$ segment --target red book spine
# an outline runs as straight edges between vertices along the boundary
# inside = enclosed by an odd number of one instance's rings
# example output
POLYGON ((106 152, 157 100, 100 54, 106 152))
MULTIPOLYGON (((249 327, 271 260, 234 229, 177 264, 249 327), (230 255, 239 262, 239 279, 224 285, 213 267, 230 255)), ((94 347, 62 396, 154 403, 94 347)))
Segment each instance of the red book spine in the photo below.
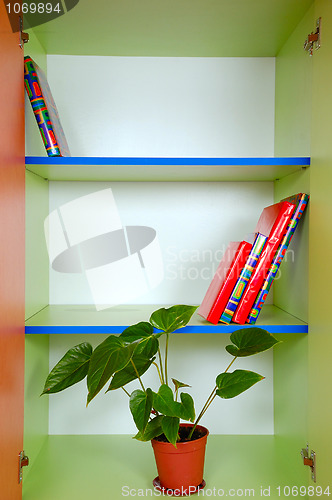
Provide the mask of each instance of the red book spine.
POLYGON ((198 310, 199 314, 213 324, 217 324, 230 296, 232 291, 251 250, 252 244, 246 241, 240 242, 231 242, 228 246, 224 255, 219 265, 215 275, 198 310))
POLYGON ((233 316, 232 321, 237 323, 244 324, 245 323, 257 296, 262 286, 276 252, 280 244, 282 238, 287 228, 295 208, 294 204, 286 202, 283 202, 279 213, 270 232, 267 242, 260 257, 256 267, 242 296, 238 306, 233 316))

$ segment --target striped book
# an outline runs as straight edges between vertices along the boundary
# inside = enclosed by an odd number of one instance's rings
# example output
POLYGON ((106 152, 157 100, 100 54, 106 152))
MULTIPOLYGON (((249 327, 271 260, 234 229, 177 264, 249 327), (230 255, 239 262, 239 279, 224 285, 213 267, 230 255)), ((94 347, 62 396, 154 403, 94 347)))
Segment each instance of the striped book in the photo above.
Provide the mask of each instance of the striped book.
POLYGON ((305 210, 309 200, 309 195, 302 193, 289 197, 282 201, 288 201, 295 204, 296 207, 285 234, 277 252, 272 262, 267 275, 261 288, 257 296, 247 319, 247 323, 254 324, 256 321, 264 304, 274 279, 278 271, 285 254, 300 220, 305 210))
POLYGON ((232 319, 235 323, 245 324, 257 296, 262 286, 267 275, 272 262, 276 254, 286 232, 295 208, 295 204, 286 201, 282 201, 265 209, 271 212, 271 221, 274 213, 275 220, 268 235, 268 239, 254 270, 241 297, 240 301, 232 319))
POLYGON ((220 317, 219 321, 224 323, 229 324, 237 307, 246 286, 256 265, 260 255, 262 252, 267 240, 267 236, 257 233, 253 244, 252 249, 236 283, 228 302, 223 312, 220 317))

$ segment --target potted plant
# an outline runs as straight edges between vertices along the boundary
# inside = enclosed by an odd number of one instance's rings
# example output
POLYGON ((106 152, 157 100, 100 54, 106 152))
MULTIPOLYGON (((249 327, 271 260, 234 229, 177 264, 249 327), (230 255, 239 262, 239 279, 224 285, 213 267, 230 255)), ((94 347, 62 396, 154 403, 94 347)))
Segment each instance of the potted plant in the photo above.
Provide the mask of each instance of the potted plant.
POLYGON ((198 416, 196 418, 193 398, 185 390, 188 385, 175 379, 170 379, 168 371, 168 353, 170 334, 187 324, 196 310, 195 306, 177 305, 167 309, 163 308, 153 312, 148 322, 140 322, 125 329, 119 336, 110 335, 93 350, 92 346, 85 342, 71 348, 48 374, 42 394, 58 393, 87 377, 87 405, 108 384, 106 392, 122 388, 129 397, 129 407, 138 431, 135 438, 142 441, 151 441, 154 451, 157 464, 158 476, 153 483, 156 487, 172 490, 177 494, 187 495, 204 486, 203 475, 205 448, 208 430, 198 424, 216 397, 227 399, 237 396, 264 378, 255 372, 238 369, 229 371, 235 360, 240 357, 249 356, 262 352, 274 346, 278 342, 268 331, 255 327, 249 327, 236 330, 230 336, 231 345, 226 346, 226 350, 232 357, 224 372, 217 375, 214 386, 198 416), (150 388, 144 386, 142 375, 151 367, 155 370, 160 384, 159 390, 155 392, 150 388), (132 380, 137 380, 139 388, 129 393, 125 387, 132 380), (163 352, 159 340, 162 335, 166 336, 163 352), (179 424, 181 419, 188 422, 179 424))

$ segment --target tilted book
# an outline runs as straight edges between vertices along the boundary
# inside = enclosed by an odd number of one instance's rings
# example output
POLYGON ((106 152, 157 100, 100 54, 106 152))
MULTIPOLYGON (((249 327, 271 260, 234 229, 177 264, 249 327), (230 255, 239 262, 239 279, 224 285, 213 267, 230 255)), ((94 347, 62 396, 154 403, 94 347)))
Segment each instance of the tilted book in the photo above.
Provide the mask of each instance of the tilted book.
POLYGON ((210 284, 202 302, 198 310, 198 314, 213 324, 217 324, 222 313, 228 301, 232 291, 252 248, 252 242, 246 241, 240 242, 230 242, 219 264, 216 272, 210 284))
POLYGON ((48 156, 70 156, 69 148, 66 139, 60 120, 56 105, 46 78, 45 74, 31 57, 25 55, 24 62, 24 83, 38 126, 48 156))
POLYGON ((273 259, 286 232, 290 221, 295 209, 295 204, 283 201, 264 209, 262 217, 266 217, 272 222, 274 218, 273 224, 268 234, 268 238, 263 250, 247 284, 243 292, 237 308, 232 319, 235 323, 245 324, 258 293, 262 286, 266 277, 273 259))
POLYGON ((264 234, 257 233, 255 239, 253 246, 245 264, 236 283, 229 299, 222 314, 221 315, 219 321, 228 324, 230 323, 246 286, 257 263, 259 257, 262 251, 267 240, 267 238, 264 234))
POLYGON ((288 201, 295 204, 296 207, 288 226, 285 234, 277 252, 270 266, 268 273, 260 290, 257 296, 247 319, 247 323, 254 324, 258 317, 267 297, 269 291, 276 276, 287 249, 291 241, 295 231, 309 201, 309 195, 302 193, 289 197, 282 201, 288 201))

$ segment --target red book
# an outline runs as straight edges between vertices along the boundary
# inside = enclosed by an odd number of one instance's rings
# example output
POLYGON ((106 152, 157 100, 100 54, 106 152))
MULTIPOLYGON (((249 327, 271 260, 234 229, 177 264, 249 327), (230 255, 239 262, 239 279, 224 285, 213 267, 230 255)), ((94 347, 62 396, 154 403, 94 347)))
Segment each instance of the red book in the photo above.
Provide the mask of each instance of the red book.
POLYGON ((231 294, 237 280, 244 266, 253 244, 245 240, 241 242, 230 242, 218 267, 213 279, 210 284, 202 303, 198 310, 198 314, 206 319, 213 324, 217 324, 231 294))
POLYGON ((285 233, 295 208, 294 203, 285 202, 281 202, 265 208, 262 213, 256 227, 259 231, 268 236, 268 239, 250 279, 246 287, 236 310, 231 321, 242 324, 246 324, 245 323, 257 296, 262 286, 268 272, 273 259, 285 233), (262 231, 263 227, 266 232, 262 231))

